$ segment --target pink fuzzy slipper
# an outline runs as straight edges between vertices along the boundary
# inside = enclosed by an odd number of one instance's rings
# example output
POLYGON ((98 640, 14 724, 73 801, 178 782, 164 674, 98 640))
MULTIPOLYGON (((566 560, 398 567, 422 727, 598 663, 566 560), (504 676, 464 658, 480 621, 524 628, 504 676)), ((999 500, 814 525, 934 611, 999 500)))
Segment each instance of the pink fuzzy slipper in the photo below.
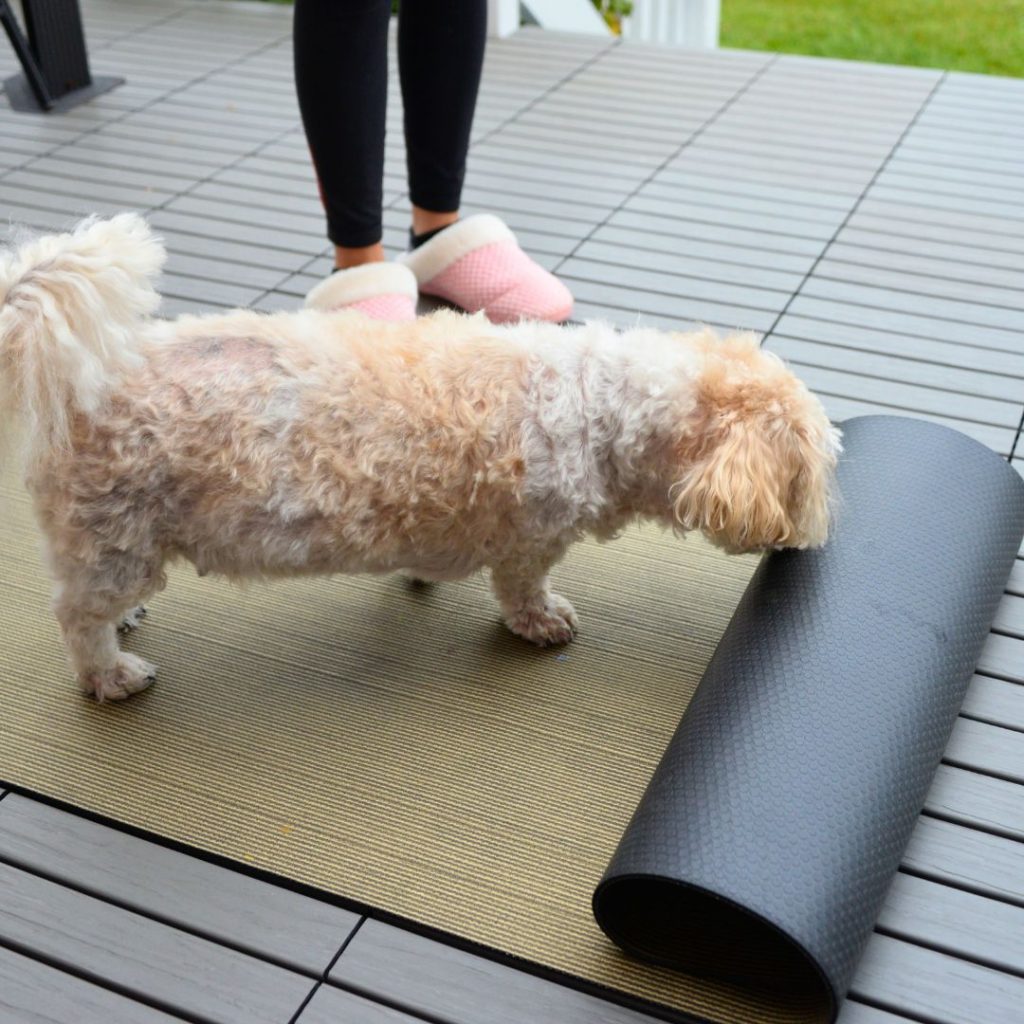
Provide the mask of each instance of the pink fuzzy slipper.
POLYGON ((508 322, 524 318, 560 322, 570 317, 573 305, 572 295, 562 283, 523 252, 510 229, 495 215, 479 214, 456 222, 398 260, 415 273, 421 293, 436 296, 470 312, 483 311, 493 322, 508 322))
POLYGON ((415 277, 408 268, 401 264, 380 262, 367 264, 335 272, 313 288, 306 297, 305 307, 324 310, 355 309, 374 319, 389 321, 410 321, 416 318, 417 285, 415 277))

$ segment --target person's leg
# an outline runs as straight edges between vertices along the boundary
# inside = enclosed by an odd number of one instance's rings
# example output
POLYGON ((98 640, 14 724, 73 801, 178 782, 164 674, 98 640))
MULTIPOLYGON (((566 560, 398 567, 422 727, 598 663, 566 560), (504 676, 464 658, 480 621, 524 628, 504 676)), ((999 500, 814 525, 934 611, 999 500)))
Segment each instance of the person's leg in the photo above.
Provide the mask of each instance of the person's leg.
POLYGON ((412 233, 418 243, 457 220, 469 141, 483 62, 487 17, 487 0, 401 0, 399 14, 398 51, 403 102, 409 188, 412 207, 412 233))
POLYGON ((383 260, 382 237, 382 189, 387 88, 387 36, 391 7, 390 0, 296 0, 294 14, 294 55, 296 88, 301 114, 327 216, 328 236, 336 248, 336 267, 349 267, 383 260))
POLYGON ((482 66, 486 26, 486 0, 401 0, 398 39, 412 217, 409 251, 399 259, 415 275, 421 295, 435 296, 469 312, 482 311, 493 320, 508 321, 530 318, 559 321, 569 317, 574 300, 566 287, 522 250, 511 231, 496 215, 480 214, 459 220, 459 211, 469 140, 482 66))

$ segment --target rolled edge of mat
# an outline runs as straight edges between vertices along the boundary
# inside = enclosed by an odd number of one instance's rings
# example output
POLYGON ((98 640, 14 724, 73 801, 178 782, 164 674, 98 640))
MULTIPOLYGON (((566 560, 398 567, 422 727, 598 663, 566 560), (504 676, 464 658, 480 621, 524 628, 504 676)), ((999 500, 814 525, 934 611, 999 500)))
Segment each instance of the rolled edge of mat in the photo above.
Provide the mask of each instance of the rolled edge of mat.
POLYGON ((596 922, 624 951, 661 965, 774 992, 785 989, 802 1016, 814 1005, 814 1019, 834 1020, 938 765, 1024 532, 1024 483, 1004 459, 955 430, 911 418, 871 416, 845 424, 846 451, 837 471, 841 501, 835 534, 822 550, 773 552, 757 570, 592 899, 596 922))
POLYGON ((627 874, 604 878, 593 895, 593 912, 600 927, 615 944, 634 957, 659 966, 683 969, 689 974, 757 988, 766 993, 775 993, 800 1005, 801 1019, 834 1019, 838 1012, 837 995, 817 959, 781 926, 726 897, 678 878, 648 874, 627 874), (661 919, 653 928, 649 913, 635 914, 637 908, 658 908, 661 919), (666 951, 682 947, 691 951, 683 958, 666 951), (652 943, 651 934, 660 926, 665 930, 652 943), (743 969, 729 970, 730 963, 744 964, 743 969), (753 977, 748 965, 758 965, 753 977))

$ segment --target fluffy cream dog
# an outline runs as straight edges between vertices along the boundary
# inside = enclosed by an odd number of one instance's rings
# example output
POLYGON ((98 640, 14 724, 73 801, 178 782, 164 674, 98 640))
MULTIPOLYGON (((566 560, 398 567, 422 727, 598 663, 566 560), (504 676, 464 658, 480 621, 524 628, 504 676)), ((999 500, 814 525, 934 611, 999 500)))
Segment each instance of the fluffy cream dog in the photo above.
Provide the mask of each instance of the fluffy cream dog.
POLYGON ((602 323, 566 328, 532 323, 497 328, 482 318, 442 312, 409 324, 380 324, 353 312, 305 311, 265 316, 245 311, 166 322, 148 318, 159 302, 151 283, 165 255, 142 218, 126 214, 105 221, 87 220, 72 233, 40 238, 0 261, 0 413, 24 420, 28 479, 55 584, 55 609, 80 685, 99 699, 121 699, 149 685, 155 669, 117 646, 117 626, 165 582, 163 567, 172 558, 187 557, 199 571, 238 579, 312 573, 406 571, 427 580, 457 579, 487 567, 508 628, 536 644, 567 643, 578 625, 570 603, 549 589, 547 571, 586 533, 609 539, 638 516, 704 534, 730 552, 823 544, 829 528, 829 487, 840 443, 816 398, 750 335, 674 334, 641 328, 618 333, 602 323))

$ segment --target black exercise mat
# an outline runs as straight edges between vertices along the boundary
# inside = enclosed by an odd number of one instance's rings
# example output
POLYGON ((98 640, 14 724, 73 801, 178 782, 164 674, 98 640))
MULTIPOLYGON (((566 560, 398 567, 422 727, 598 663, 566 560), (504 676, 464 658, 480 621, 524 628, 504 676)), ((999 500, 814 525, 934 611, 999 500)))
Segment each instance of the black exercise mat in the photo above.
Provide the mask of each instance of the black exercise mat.
POLYGON ((821 1018, 833 1021, 905 847, 955 720, 1024 532, 1024 481, 997 455, 954 430, 901 417, 863 417, 845 424, 845 452, 838 471, 840 499, 834 536, 822 551, 772 553, 756 572, 593 898, 600 927, 627 952, 654 962, 816 1002, 821 1018))

